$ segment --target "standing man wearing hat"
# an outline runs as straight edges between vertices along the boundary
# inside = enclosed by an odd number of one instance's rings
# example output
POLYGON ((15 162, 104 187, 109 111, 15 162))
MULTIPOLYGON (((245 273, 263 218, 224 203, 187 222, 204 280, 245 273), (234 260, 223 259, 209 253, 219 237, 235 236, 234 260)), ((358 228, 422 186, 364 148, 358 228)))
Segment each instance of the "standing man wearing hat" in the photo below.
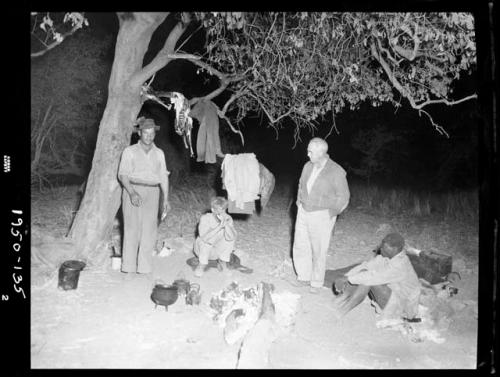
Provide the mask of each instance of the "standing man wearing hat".
POLYGON ((293 248, 293 261, 298 280, 291 282, 296 286, 310 286, 310 293, 318 293, 324 282, 326 263, 326 258, 332 233, 337 217, 347 206, 349 202, 350 194, 346 178, 346 172, 341 166, 329 158, 328 152, 328 144, 322 138, 314 138, 308 143, 307 154, 310 160, 305 164, 300 178, 296 205, 298 209, 296 220, 293 248))
POLYGON ((127 277, 131 277, 133 273, 149 274, 152 270, 152 255, 156 244, 158 224, 158 215, 161 189, 163 197, 162 217, 166 215, 169 207, 168 198, 168 173, 163 151, 154 144, 155 133, 159 128, 152 119, 142 117, 137 120, 138 126, 135 131, 138 132, 140 138, 138 142, 125 148, 122 154, 118 172, 118 177, 123 186, 122 201, 122 209, 124 221, 124 230, 122 260, 122 272, 127 273, 127 277))

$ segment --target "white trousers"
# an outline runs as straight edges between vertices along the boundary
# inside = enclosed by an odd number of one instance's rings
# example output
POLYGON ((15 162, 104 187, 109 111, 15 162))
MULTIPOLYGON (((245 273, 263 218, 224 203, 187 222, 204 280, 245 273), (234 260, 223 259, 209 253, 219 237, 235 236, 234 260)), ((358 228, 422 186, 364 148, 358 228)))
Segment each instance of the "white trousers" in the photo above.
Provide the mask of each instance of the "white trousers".
POLYGON ((322 287, 324 282, 327 252, 330 244, 331 234, 335 224, 337 216, 330 218, 329 211, 325 210, 307 212, 299 205, 296 219, 293 249, 293 261, 295 269, 297 273, 297 279, 303 281, 310 281, 311 287, 322 287))
POLYGON ((213 244, 209 244, 201 240, 198 236, 195 241, 194 250, 195 255, 198 257, 200 264, 208 264, 209 260, 215 260, 219 259, 225 262, 229 262, 232 251, 233 252, 235 244, 235 240, 227 241, 224 237, 224 231, 221 231, 215 238, 213 244))
POLYGON ((138 192, 142 199, 142 203, 140 207, 132 206, 128 192, 124 189, 122 196, 122 207, 124 223, 123 247, 122 256, 122 272, 131 272, 148 273, 152 271, 152 254, 156 245, 158 226, 158 212, 160 189, 157 187, 151 187, 139 186, 133 185, 134 189, 138 192))

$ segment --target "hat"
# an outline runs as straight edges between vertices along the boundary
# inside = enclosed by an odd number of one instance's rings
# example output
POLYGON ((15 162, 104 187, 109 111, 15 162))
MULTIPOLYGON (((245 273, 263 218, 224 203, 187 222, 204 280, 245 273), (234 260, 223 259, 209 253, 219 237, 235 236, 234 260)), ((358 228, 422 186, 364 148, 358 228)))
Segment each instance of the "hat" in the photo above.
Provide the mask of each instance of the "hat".
POLYGON ((134 132, 139 132, 137 131, 147 129, 150 128, 154 128, 157 132, 160 128, 160 126, 156 125, 153 119, 142 117, 141 117, 137 119, 137 123, 134 127, 134 132))
POLYGON ((384 243, 392 247, 397 247, 397 249, 402 250, 404 246, 405 242, 404 238, 398 233, 391 233, 387 235, 386 235, 382 241, 382 243, 384 243))

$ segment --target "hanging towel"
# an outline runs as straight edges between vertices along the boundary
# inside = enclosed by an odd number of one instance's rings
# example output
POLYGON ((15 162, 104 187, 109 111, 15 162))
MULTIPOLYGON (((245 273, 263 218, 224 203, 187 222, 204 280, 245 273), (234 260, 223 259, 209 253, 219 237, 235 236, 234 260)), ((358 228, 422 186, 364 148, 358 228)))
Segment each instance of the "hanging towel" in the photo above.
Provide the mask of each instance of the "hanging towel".
POLYGON ((201 123, 198 131, 196 147, 197 151, 197 162, 203 161, 206 163, 216 163, 216 156, 224 157, 224 155, 221 151, 221 147, 219 133, 219 119, 216 106, 211 100, 202 100, 197 102, 189 114, 192 117, 196 119, 201 123))
POLYGON ((255 201, 258 197, 260 187, 259 164, 254 153, 245 153, 236 155, 226 154, 222 164, 222 173, 223 183, 228 193, 228 201, 236 201, 236 208, 244 209, 244 202, 255 201))

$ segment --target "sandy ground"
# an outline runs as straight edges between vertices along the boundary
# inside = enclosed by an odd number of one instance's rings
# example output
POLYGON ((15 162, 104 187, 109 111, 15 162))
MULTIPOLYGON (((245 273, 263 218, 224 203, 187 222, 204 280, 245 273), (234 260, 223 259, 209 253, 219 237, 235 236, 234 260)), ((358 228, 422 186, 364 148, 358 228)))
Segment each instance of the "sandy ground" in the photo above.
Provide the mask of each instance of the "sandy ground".
MULTIPOLYGON (((444 342, 440 344, 429 340, 418 343, 412 342, 398 331, 375 328, 377 317, 368 299, 343 318, 337 319, 334 314, 334 295, 326 288, 318 294, 310 294, 308 289, 291 287, 287 282, 293 275, 290 253, 293 219, 287 208, 291 198, 287 189, 278 186, 263 214, 235 220, 239 236, 237 247, 243 263, 255 270, 251 275, 233 271, 221 273, 214 269, 207 271, 201 279, 195 278, 185 262, 191 255, 192 237, 169 234, 164 224, 160 228, 160 238, 175 250, 171 257, 155 257, 154 273, 149 277, 139 276, 129 281, 109 266, 99 269, 86 269, 81 272, 77 290, 59 291, 55 272, 47 281, 33 280, 31 298, 31 368, 138 368, 142 369, 185 368, 236 368, 239 344, 229 345, 225 343, 222 330, 210 317, 208 305, 212 294, 217 293, 234 280, 244 287, 263 281, 273 283, 277 292, 290 291, 301 295, 294 326, 272 344, 269 355, 269 368, 355 369, 444 368, 476 368, 477 310, 477 234, 448 224, 408 221, 371 214, 362 208, 350 208, 338 220, 330 247, 327 264, 330 269, 343 267, 368 257, 371 251, 389 229, 401 231, 415 248, 433 247, 433 233, 442 242, 444 237, 460 241, 464 249, 460 251, 434 241, 439 251, 454 256, 454 269, 462 275, 458 295, 448 299, 447 325, 439 329, 444 342), (161 307, 156 308, 149 297, 156 278, 168 283, 178 278, 185 278, 201 285, 202 301, 199 306, 187 306, 181 298, 166 311, 161 307)), ((57 236, 63 235, 68 219, 60 213, 67 213, 76 194, 76 187, 69 187, 65 194, 49 199, 32 206, 32 231, 57 236), (41 218, 50 219, 42 224, 36 220, 41 218)))

